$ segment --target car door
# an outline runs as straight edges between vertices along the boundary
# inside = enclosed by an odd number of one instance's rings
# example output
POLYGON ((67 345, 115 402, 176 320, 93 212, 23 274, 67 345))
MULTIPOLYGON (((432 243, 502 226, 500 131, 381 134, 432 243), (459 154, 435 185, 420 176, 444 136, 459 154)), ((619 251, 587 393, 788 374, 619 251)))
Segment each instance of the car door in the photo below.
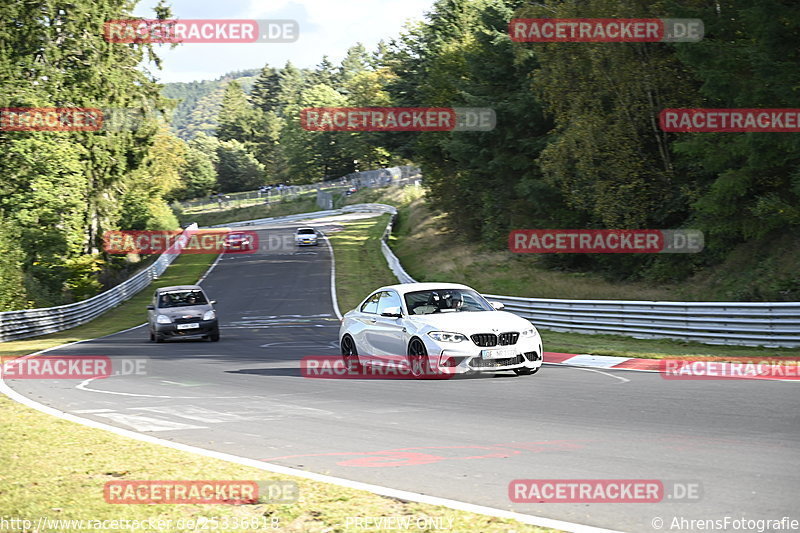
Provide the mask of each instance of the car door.
POLYGON ((394 291, 381 291, 377 303, 377 310, 374 324, 368 329, 369 343, 376 351, 376 355, 393 356, 405 355, 406 349, 405 331, 403 318, 388 317, 380 316, 386 309, 394 307, 401 308, 401 301, 399 295, 394 291))
POLYGON ((153 308, 147 310, 149 327, 154 330, 156 319, 158 312, 157 304, 158 304, 157 294, 154 294, 149 307, 153 308))
POLYGON ((377 323, 377 308, 380 297, 380 292, 376 292, 364 301, 352 318, 357 322, 351 330, 359 354, 367 356, 375 355, 375 349, 370 343, 370 333, 377 323))

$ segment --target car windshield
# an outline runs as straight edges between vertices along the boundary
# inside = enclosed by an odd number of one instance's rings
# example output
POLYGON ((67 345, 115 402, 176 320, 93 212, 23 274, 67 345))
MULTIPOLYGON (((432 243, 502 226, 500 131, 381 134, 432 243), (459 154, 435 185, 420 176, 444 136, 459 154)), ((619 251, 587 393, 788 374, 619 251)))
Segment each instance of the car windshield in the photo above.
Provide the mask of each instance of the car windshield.
POLYGON ((300 229, 296 232, 299 234, 304 235, 311 234, 315 234, 315 231, 312 229, 300 229))
POLYGON ((405 302, 410 314, 417 315, 452 312, 490 311, 494 310, 488 302, 475 291, 467 289, 434 289, 429 290, 406 293, 405 302))
POLYGON ((198 291, 183 291, 179 292, 173 292, 161 294, 158 308, 166 308, 190 306, 196 305, 207 304, 207 300, 202 292, 198 291))

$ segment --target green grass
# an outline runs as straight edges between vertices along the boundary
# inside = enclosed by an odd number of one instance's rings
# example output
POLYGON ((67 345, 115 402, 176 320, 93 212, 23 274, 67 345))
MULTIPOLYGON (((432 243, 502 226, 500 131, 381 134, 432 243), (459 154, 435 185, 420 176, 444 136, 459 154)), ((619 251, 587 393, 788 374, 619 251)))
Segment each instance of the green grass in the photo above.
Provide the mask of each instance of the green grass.
POLYGON ((185 254, 178 257, 159 278, 131 299, 88 323, 65 331, 21 340, 4 342, 0 346, 0 356, 17 356, 33 353, 67 343, 93 338, 129 328, 143 323, 147 320, 146 307, 152 297, 153 292, 156 288, 174 285, 195 283, 216 259, 216 255, 208 254, 185 254))
MULTIPOLYGON (((477 531, 518 533, 553 531, 503 520, 423 504, 405 503, 364 492, 287 476, 273 474, 257 469, 142 442, 49 416, 0 396, 0 499, 0 518, 23 518, 37 522, 41 516, 54 520, 170 520, 173 525, 180 519, 217 519, 221 525, 223 520, 265 520, 268 525, 257 528, 219 528, 221 532, 265 531, 334 533, 355 530, 345 527, 347 517, 411 516, 415 518, 453 519, 453 532, 477 531), (203 505, 154 504, 144 505, 108 504, 103 499, 103 486, 107 481, 131 480, 213 480, 292 481, 298 484, 299 501, 295 504, 203 505), (272 529, 272 519, 277 521, 278 528, 272 529)), ((191 530, 168 527, 149 529, 153 531, 174 532, 191 530)), ((54 528, 45 531, 87 531, 87 528, 54 528)), ((102 531, 124 531, 120 528, 109 528, 102 531)), ((1 532, 20 530, 0 527, 1 532)))
POLYGON ((380 239, 391 215, 387 215, 344 224, 345 229, 332 234, 329 238, 334 249, 336 264, 336 287, 338 303, 342 314, 352 309, 372 291, 378 287, 397 283, 397 280, 388 268, 380 249, 380 239))
MULTIPOLYGON (((40 517, 56 520, 167 520, 176 525, 180 519, 231 521, 266 520, 266 525, 259 528, 219 528, 237 532, 275 530, 301 533, 335 533, 355 530, 346 526, 348 517, 406 517, 439 520, 448 525, 452 519, 452 532, 484 531, 491 533, 545 533, 551 530, 435 506, 403 502, 352 489, 270 473, 257 469, 142 442, 52 417, 0 395, 0 519, 27 519, 36 524, 40 517), (114 480, 210 480, 215 479, 265 481, 288 480, 297 482, 300 498, 296 504, 272 504, 265 502, 248 505, 133 505, 107 504, 103 498, 104 483, 114 480), (272 530, 273 518, 278 527, 272 530)), ((159 279, 135 297, 86 325, 63 332, 31 339, 3 343, 2 355, 24 355, 69 342, 105 335, 140 324, 145 320, 145 307, 155 287, 195 283, 217 256, 203 254, 187 254, 176 259, 159 279)), ((370 222, 355 224, 337 236, 340 248, 356 254, 354 247, 374 249, 370 222)), ((167 532, 191 531, 174 526, 150 529, 167 532)), ((52 526, 48 531, 79 531, 75 528, 52 526)), ((0 525, 0 532, 20 531, 0 525)), ((344 271, 355 264, 343 259, 344 271)), ((373 252, 362 256, 374 264, 373 252)), ((124 531, 111 527, 103 531, 124 531)))
POLYGON ((316 204, 316 195, 307 195, 309 194, 267 205, 263 204, 246 207, 198 213, 183 213, 178 216, 182 225, 196 222, 202 227, 241 221, 316 211, 322 210, 316 204))
MULTIPOLYGON (((779 349, 709 345, 693 342, 653 339, 636 339, 629 337, 613 335, 594 335, 550 331, 542 328, 542 335, 546 351, 553 352, 651 358, 712 356, 733 360, 744 357, 787 359, 800 359, 800 349, 779 349)), ((349 227, 339 244, 333 240, 337 264, 337 294, 342 312, 353 307, 371 291, 381 285, 397 283, 380 252, 380 237, 386 225, 386 215, 380 219, 371 219, 349 227), (340 260, 345 262, 345 268, 339 269, 340 260)), ((455 282, 468 284, 482 292, 489 293, 485 285, 474 284, 469 276, 452 276, 441 272, 435 275, 421 276, 419 270, 412 270, 408 265, 421 254, 409 249, 407 237, 414 234, 419 223, 416 218, 421 211, 415 203, 421 201, 418 192, 412 190, 396 189, 382 191, 372 190, 360 191, 361 197, 354 195, 348 199, 352 203, 374 201, 393 204, 399 207, 400 218, 390 242, 405 268, 418 280, 455 282)), ((415 264, 428 263, 427 259, 421 259, 415 264)), ((501 294, 510 294, 502 291, 495 291, 501 294)))

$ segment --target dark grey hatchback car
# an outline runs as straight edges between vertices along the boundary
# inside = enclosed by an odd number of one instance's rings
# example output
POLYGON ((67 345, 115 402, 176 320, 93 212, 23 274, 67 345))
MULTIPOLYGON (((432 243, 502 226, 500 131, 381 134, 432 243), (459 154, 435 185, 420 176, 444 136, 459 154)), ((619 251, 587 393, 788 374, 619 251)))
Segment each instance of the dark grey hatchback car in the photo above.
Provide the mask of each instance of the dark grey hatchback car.
POLYGON ((159 288, 155 292, 151 304, 147 306, 150 340, 160 343, 169 338, 183 338, 200 337, 215 342, 220 339, 219 327, 215 311, 213 307, 215 300, 209 300, 201 287, 197 285, 184 285, 159 288))

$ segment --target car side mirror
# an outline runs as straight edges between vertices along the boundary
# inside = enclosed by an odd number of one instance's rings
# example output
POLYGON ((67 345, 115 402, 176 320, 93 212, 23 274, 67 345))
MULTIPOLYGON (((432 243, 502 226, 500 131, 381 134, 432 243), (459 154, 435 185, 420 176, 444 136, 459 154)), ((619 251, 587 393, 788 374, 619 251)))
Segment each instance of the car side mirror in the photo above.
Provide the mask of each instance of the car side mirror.
POLYGON ((218 302, 215 300, 210 300, 209 304, 210 303, 212 305, 216 304, 218 302))
POLYGON ((490 305, 496 310, 502 310, 506 307, 505 306, 502 302, 494 301, 489 301, 490 305))
POLYGON ((147 310, 153 310, 155 309, 153 305, 152 304, 148 304, 147 306, 147 310))
POLYGON ((381 314, 381 316, 388 317, 398 318, 402 316, 401 309, 400 307, 387 307, 381 314))

